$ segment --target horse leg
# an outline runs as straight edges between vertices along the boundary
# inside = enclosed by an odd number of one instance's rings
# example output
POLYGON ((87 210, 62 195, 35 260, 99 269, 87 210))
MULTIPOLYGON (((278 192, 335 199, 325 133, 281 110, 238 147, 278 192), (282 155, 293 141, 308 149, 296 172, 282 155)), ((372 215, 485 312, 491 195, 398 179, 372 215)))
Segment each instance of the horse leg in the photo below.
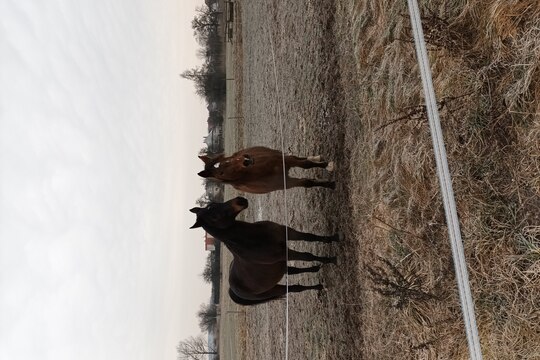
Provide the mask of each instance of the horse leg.
POLYGON ((310 242, 320 242, 327 243, 336 242, 340 240, 339 234, 329 235, 331 236, 325 236, 317 235, 309 233, 301 232, 287 226, 288 239, 292 241, 298 241, 302 240, 310 242))
POLYGON ((288 169, 292 167, 299 167, 304 169, 319 168, 325 168, 329 171, 333 171, 334 167, 334 163, 332 162, 322 161, 320 156, 315 156, 304 158, 306 157, 299 157, 291 155, 285 156, 285 161, 288 169))
MULTIPOLYGON (((297 285, 289 285, 288 288, 288 292, 291 293, 296 293, 309 290, 319 290, 319 291, 324 289, 324 286, 322 284, 312 285, 308 285, 308 286, 296 284, 297 285)), ((287 286, 285 285, 277 285, 266 293, 270 293, 274 296, 284 296, 287 292, 287 286)))
POLYGON ((288 288, 288 292, 300 292, 308 290, 317 290, 319 291, 324 289, 323 285, 322 284, 318 284, 316 285, 307 286, 301 285, 289 285, 288 288))
POLYGON ((301 252, 289 249, 288 252, 288 260, 311 261, 317 261, 326 264, 330 263, 335 264, 337 264, 337 258, 335 257, 323 257, 317 256, 307 252, 301 252))
MULTIPOLYGON (((318 156, 311 156, 307 157, 307 160, 310 161, 318 163, 324 162, 324 161, 320 155, 316 155, 318 156)), ((327 171, 332 172, 335 170, 335 162, 333 161, 329 161, 328 163, 327 161, 327 165, 325 168, 327 171)))
POLYGON ((312 273, 317 272, 320 270, 321 266, 314 266, 305 268, 301 268, 290 266, 287 269, 287 273, 290 275, 300 274, 303 273, 312 273))
POLYGON ((287 189, 295 187, 303 187, 307 188, 316 187, 322 187, 331 189, 335 189, 335 182, 333 181, 316 180, 301 178, 303 179, 297 178, 288 177, 287 180, 287 189))

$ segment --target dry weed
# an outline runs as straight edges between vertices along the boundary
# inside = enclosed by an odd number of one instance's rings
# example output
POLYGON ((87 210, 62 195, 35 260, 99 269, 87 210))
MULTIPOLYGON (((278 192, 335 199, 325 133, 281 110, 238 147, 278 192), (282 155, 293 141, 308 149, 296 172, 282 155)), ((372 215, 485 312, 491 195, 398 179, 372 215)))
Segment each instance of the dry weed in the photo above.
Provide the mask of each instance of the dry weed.
POLYGON ((406 274, 390 261, 378 256, 379 265, 366 265, 366 269, 373 284, 373 290, 382 295, 394 299, 392 306, 398 309, 401 309, 410 302, 420 302, 437 299, 437 296, 424 289, 423 282, 424 282, 416 269, 411 270, 406 274))

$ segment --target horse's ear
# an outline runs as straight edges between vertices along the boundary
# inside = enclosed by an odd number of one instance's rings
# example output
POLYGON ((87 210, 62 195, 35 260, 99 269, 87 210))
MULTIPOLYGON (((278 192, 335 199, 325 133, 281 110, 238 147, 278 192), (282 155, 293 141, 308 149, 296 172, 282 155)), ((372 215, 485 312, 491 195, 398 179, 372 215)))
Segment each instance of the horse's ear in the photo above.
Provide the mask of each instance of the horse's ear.
POLYGON ((212 166, 218 162, 226 156, 222 153, 214 155, 209 156, 207 155, 199 155, 198 157, 208 166, 212 166))
POLYGON ((189 211, 196 214, 201 210, 203 209, 199 207, 195 207, 189 210, 189 211))
POLYGON ((202 224, 200 224, 199 220, 197 220, 194 225, 190 227, 190 229, 197 228, 202 226, 202 224))
POLYGON ((207 178, 211 176, 211 172, 210 171, 205 169, 205 170, 202 171, 198 173, 198 175, 204 178, 207 178))
POLYGON ((212 160, 209 156, 205 155, 199 155, 201 156, 197 156, 206 164, 212 161, 212 160))

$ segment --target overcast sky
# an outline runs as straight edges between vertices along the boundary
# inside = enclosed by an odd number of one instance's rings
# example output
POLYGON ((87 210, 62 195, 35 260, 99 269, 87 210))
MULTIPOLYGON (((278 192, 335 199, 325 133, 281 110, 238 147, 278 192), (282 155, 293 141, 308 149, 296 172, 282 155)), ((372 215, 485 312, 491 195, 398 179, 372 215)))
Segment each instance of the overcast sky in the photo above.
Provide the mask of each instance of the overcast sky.
POLYGON ((190 22, 196 8, 203 0, 0 0, 0 359, 12 360, 25 359, 176 359, 175 347, 179 340, 199 332, 195 313, 201 303, 208 302, 210 291, 200 278, 206 255, 200 230, 187 230, 195 220, 188 210, 203 191, 199 178, 200 162, 196 156, 202 145, 206 116, 204 103, 194 95, 192 84, 177 75, 198 63, 190 22))

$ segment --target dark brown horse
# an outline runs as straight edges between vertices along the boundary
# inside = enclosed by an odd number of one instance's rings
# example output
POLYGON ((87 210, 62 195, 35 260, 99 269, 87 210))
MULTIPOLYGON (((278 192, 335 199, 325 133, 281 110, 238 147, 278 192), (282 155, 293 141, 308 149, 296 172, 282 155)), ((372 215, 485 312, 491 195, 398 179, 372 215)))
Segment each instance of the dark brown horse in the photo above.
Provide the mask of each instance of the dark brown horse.
MULTIPOLYGON (((322 236, 297 231, 291 228, 268 221, 262 221, 251 223, 236 220, 236 216, 249 205, 247 199, 238 197, 223 203, 212 203, 204 208, 194 208, 189 210, 197 215, 197 221, 191 228, 202 227, 210 234, 223 242, 232 253, 234 258, 230 266, 229 281, 229 294, 233 301, 242 305, 254 305, 283 297, 287 291, 286 286, 278 284, 286 272, 293 274, 318 271, 321 266, 314 266, 306 268, 287 267, 287 259, 286 230, 290 241, 302 240, 328 243, 339 240, 338 235, 322 236)), ((305 252, 300 252, 288 249, 288 260, 317 261, 323 263, 336 263, 336 257, 321 257, 305 252)), ((289 292, 300 292, 306 290, 322 290, 322 284, 311 286, 293 285, 288 288, 289 292)))
POLYGON ((252 193, 264 193, 284 189, 284 171, 286 175, 286 188, 319 186, 334 189, 336 184, 332 181, 326 181, 289 177, 288 172, 293 167, 298 167, 306 169, 315 168, 325 168, 329 171, 333 171, 334 166, 333 162, 321 161, 321 156, 301 157, 290 155, 285 155, 285 166, 283 166, 282 152, 264 147, 252 147, 237 152, 227 158, 224 154, 212 156, 203 155, 198 157, 205 163, 205 169, 197 174, 205 178, 212 178, 231 185, 241 191, 252 193))

